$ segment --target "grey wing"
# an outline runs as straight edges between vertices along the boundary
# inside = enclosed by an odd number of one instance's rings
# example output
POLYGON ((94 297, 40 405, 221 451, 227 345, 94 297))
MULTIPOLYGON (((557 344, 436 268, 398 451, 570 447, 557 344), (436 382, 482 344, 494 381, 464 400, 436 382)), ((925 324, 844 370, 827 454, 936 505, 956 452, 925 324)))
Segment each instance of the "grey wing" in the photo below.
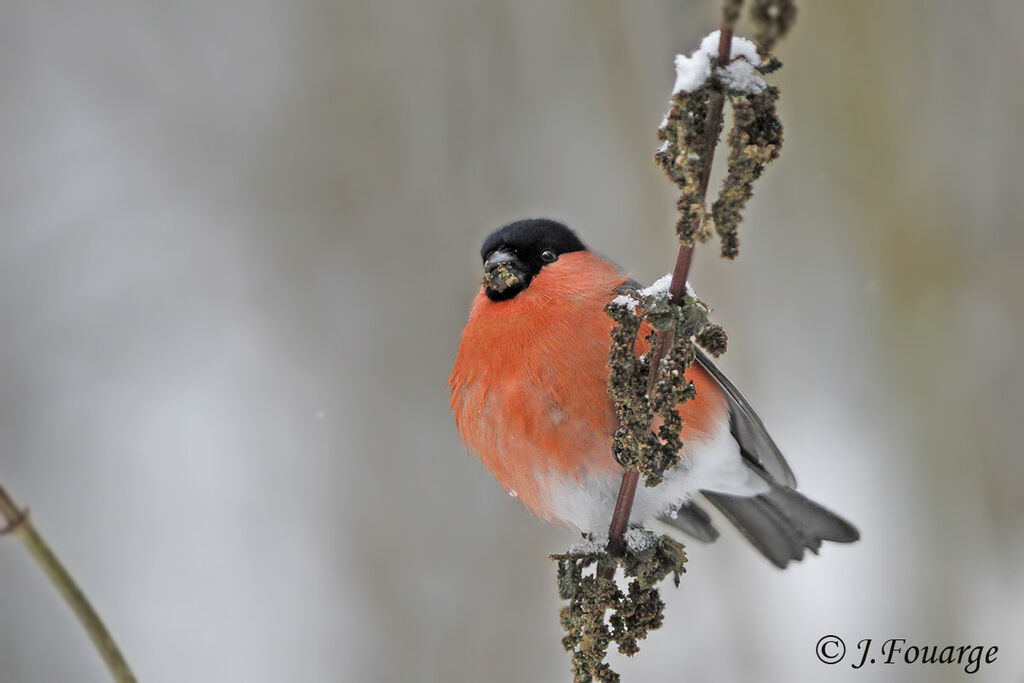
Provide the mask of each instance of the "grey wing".
POLYGON ((740 445, 742 455, 751 465, 768 472, 778 483, 795 488, 796 482, 795 476, 757 414, 738 390, 718 368, 702 349, 697 348, 697 361, 720 385, 727 399, 730 410, 730 427, 732 435, 740 445))
POLYGON ((617 288, 616 292, 620 294, 627 292, 636 292, 643 288, 641 283, 632 278, 628 278, 617 288))

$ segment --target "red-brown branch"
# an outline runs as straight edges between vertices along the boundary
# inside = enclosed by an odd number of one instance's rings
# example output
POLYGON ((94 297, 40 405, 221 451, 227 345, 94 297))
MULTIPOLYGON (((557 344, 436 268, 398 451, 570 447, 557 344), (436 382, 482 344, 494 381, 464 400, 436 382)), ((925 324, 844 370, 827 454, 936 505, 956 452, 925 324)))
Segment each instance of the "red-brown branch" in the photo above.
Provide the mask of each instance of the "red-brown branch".
MULTIPOLYGON (((614 556, 621 555, 625 548, 624 534, 627 529, 639 479, 639 470, 631 468, 624 471, 609 530, 608 553, 614 556)), ((707 193, 715 148, 719 139, 725 96, 720 92, 714 92, 710 97, 708 111, 708 122, 703 152, 703 160, 699 188, 700 200, 704 201, 707 193)), ((686 292, 686 287, 694 246, 682 244, 679 249, 669 289, 671 302, 681 304, 686 292)), ((673 343, 671 331, 663 333, 659 332, 653 348, 647 389, 648 396, 652 394, 660 363, 673 343)), ((729 64, 733 25, 726 19, 722 24, 718 50, 718 64, 724 66, 729 64)), ((598 577, 613 579, 616 565, 608 563, 598 567, 598 577)))

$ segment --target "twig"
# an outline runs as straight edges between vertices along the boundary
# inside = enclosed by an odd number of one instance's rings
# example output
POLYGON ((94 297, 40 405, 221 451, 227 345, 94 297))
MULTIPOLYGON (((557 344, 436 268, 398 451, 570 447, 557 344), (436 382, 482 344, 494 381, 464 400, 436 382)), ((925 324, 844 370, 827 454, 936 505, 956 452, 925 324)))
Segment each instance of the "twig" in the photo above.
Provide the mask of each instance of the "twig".
MULTIPOLYGON (((608 553, 614 556, 621 555, 625 546, 624 535, 628 525, 640 474, 637 469, 630 468, 624 471, 609 530, 608 553)), ((700 199, 704 202, 709 184, 714 152, 720 134, 725 95, 717 90, 710 95, 708 110, 708 120, 699 188, 700 199)), ((678 253, 669 291, 672 303, 681 304, 685 295, 689 269, 692 261, 693 245, 681 244, 678 253)), ((658 332, 652 352, 650 372, 648 378, 648 396, 652 393, 660 364, 672 343, 672 332, 658 332)), ((718 51, 718 64, 723 67, 729 63, 735 18, 727 14, 722 23, 718 51)), ((598 567, 598 576, 607 579, 613 578, 616 564, 606 563, 598 567)))
POLYGON ((113 680, 119 683, 135 683, 136 679, 115 641, 85 595, 33 525, 27 510, 17 505, 0 485, 0 518, 6 521, 6 526, 0 529, 0 535, 9 534, 20 540, 77 617, 104 661, 113 680))

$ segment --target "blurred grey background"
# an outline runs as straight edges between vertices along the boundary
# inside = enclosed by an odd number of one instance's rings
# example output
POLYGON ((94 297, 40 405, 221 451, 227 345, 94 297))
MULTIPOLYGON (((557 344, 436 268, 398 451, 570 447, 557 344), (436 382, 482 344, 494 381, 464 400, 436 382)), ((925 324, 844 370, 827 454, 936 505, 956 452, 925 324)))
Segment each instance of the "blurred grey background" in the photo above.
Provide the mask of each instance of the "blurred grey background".
MULTIPOLYGON (((539 214, 566 220, 592 246, 647 281, 669 270, 673 259, 674 190, 651 161, 678 51, 690 52, 719 19, 712 1, 286 2, 107 2, 6 2, 0 15, 0 482, 25 504, 99 607, 143 681, 568 681, 569 658, 561 649, 552 553, 567 548, 575 533, 536 522, 461 447, 447 408, 446 378, 479 276, 477 251, 484 234, 513 218, 539 214)), ((682 588, 666 590, 667 622, 632 660, 614 659, 626 681, 959 681, 968 678, 958 666, 827 667, 815 659, 814 644, 825 634, 923 644, 996 644, 1000 657, 971 680, 1020 681, 1024 675, 1024 464, 1021 459, 1024 213, 1023 5, 1016 0, 871 2, 802 2, 796 30, 778 49, 786 146, 750 204, 737 263, 720 262, 714 246, 700 248, 691 280, 732 336, 723 366, 759 410, 809 493, 859 523, 864 538, 779 573, 729 529, 715 546, 692 545, 682 588)), ((67 611, 16 542, 0 539, 0 679, 5 683, 106 680, 99 661, 67 611)))

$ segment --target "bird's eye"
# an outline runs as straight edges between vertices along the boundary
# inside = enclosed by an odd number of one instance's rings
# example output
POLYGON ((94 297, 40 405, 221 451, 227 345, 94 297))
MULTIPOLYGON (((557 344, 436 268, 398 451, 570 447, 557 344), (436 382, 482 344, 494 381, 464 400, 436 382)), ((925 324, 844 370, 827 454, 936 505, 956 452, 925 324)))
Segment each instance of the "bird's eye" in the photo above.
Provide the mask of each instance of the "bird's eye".
POLYGON ((546 250, 541 253, 541 258, 545 263, 549 263, 554 262, 557 258, 557 254, 551 250, 546 250))

